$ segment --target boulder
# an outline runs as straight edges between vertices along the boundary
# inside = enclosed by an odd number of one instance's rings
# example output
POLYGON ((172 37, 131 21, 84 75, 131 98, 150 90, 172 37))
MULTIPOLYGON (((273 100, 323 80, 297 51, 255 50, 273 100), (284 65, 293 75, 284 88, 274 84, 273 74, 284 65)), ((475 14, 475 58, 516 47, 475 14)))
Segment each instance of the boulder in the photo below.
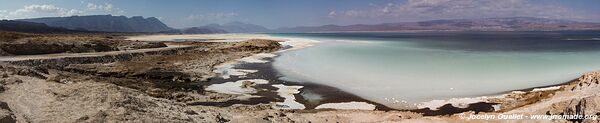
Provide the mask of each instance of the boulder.
POLYGON ((5 90, 4 84, 1 84, 0 82, 0 93, 4 92, 5 90))
MULTIPOLYGON (((590 116, 594 116, 595 115, 600 114, 600 97, 596 96, 590 96, 592 97, 588 97, 580 99, 573 99, 571 100, 553 104, 551 109, 550 110, 546 112, 546 114, 561 115, 561 114, 568 115, 590 116)), ((570 121, 577 122, 584 122, 587 120, 592 120, 590 119, 570 119, 570 121)))
POLYGON ((1 49, 0 50, 0 56, 12 56, 13 54, 8 53, 1 49))
POLYGON ((243 81, 241 87, 242 88, 248 88, 252 87, 256 85, 256 83, 251 81, 243 81))
POLYGON ((4 78, 0 79, 0 84, 8 85, 12 84, 16 84, 24 82, 23 81, 17 78, 11 77, 7 78, 4 78))
POLYGON ((250 39, 248 40, 236 43, 234 46, 241 47, 249 47, 266 48, 273 48, 277 49, 281 46, 280 45, 277 41, 273 40, 263 39, 250 39))
POLYGON ((9 77, 7 72, 1 71, 0 72, 0 78, 5 78, 9 77))
POLYGON ((7 103, 0 101, 0 123, 15 123, 16 121, 16 119, 14 115, 11 111, 7 104, 7 103))
POLYGON ((130 50, 141 49, 156 48, 167 47, 167 45, 161 42, 130 42, 122 44, 117 48, 120 50, 130 50))

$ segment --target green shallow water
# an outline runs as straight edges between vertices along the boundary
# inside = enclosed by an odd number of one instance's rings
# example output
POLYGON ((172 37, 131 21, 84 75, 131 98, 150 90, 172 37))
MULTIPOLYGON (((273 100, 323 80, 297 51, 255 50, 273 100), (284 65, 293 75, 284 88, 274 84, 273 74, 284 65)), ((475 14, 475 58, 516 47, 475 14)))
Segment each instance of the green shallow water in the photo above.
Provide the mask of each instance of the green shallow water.
POLYGON ((586 72, 600 70, 600 44, 596 41, 592 40, 598 33, 576 35, 554 34, 550 36, 544 33, 540 34, 522 34, 529 37, 516 36, 509 38, 517 34, 496 35, 498 34, 468 35, 420 36, 416 34, 359 34, 274 34, 275 37, 294 37, 307 38, 322 41, 316 46, 284 53, 275 59, 273 64, 277 71, 287 78, 303 82, 307 81, 332 86, 393 108, 403 109, 408 108, 414 108, 414 104, 431 100, 492 95, 514 90, 558 84, 574 79, 586 72), (591 40, 567 40, 572 38, 588 38, 591 40))

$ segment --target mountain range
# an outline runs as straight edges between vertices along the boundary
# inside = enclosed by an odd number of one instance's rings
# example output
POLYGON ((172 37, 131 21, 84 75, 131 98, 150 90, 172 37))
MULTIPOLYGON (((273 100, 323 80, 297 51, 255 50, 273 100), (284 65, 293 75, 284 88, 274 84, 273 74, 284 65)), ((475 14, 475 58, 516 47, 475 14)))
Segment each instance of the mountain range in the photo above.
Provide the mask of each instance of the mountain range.
POLYGON ((170 30, 168 31, 163 31, 166 33, 171 33, 190 34, 204 34, 225 33, 258 33, 271 32, 273 31, 262 26, 253 24, 249 24, 240 22, 229 22, 231 23, 219 24, 210 24, 203 26, 187 28, 170 30))
POLYGON ((130 18, 123 16, 101 15, 91 15, 87 16, 81 16, 59 17, 47 17, 43 18, 21 19, 17 21, 24 21, 38 23, 43 23, 49 26, 56 27, 61 27, 73 30, 100 31, 101 32, 158 32, 170 30, 172 29, 166 25, 156 18, 154 17, 145 18, 141 16, 134 16, 130 18))
POLYGON ((271 30, 259 25, 245 23, 239 22, 229 22, 231 23, 219 24, 210 24, 205 26, 197 27, 200 28, 215 30, 223 30, 227 32, 234 33, 249 33, 266 32, 270 32, 271 30))
POLYGON ((169 27, 158 19, 153 17, 146 18, 139 16, 127 17, 123 16, 101 15, 90 15, 88 16, 52 17, 13 20, 9 21, 5 20, 0 23, 0 30, 17 30, 22 32, 51 31, 85 31, 108 32, 150 32, 167 33, 190 34, 234 33, 267 33, 306 32, 408 32, 431 31, 553 31, 576 30, 600 30, 600 23, 579 22, 575 21, 552 19, 525 17, 492 18, 474 19, 460 19, 436 20, 413 22, 388 23, 367 25, 363 24, 349 25, 344 26, 336 25, 310 26, 290 27, 274 29, 269 29, 259 25, 237 22, 233 22, 222 24, 211 24, 203 26, 179 29, 174 29, 169 27))
POLYGON ((382 24, 367 25, 361 24, 344 26, 332 25, 305 27, 300 27, 280 28, 275 31, 278 32, 373 32, 377 31, 396 32, 434 31, 551 31, 574 30, 600 30, 600 23, 577 22, 575 21, 551 19, 527 17, 511 17, 507 18, 495 18, 473 19, 434 20, 415 22, 386 23, 382 24))
POLYGON ((74 30, 70 30, 65 28, 57 27, 52 27, 45 25, 47 24, 39 23, 27 22, 23 21, 5 20, 0 20, 0 31, 4 31, 21 32, 40 33, 48 33, 67 32, 75 32, 74 30))

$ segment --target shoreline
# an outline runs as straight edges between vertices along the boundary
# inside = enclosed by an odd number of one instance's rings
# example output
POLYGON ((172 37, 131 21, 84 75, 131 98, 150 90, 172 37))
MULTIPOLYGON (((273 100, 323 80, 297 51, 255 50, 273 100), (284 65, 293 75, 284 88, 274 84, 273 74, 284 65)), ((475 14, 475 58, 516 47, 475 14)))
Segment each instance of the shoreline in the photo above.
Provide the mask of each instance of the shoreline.
MULTIPOLYGON (((258 90, 263 90, 253 94, 261 97, 251 99, 246 101, 239 100, 228 102, 222 102, 228 105, 233 105, 232 103, 237 102, 243 104, 267 104, 270 102, 275 102, 282 101, 283 98, 273 92, 277 89, 270 85, 283 84, 287 86, 303 86, 303 87, 298 94, 294 94, 296 101, 307 107, 299 110, 324 110, 322 109, 315 109, 317 106, 329 103, 361 102, 365 102, 376 106, 374 110, 383 111, 407 111, 419 113, 422 113, 426 116, 449 115, 470 111, 481 112, 492 112, 496 110, 492 107, 498 103, 477 102, 475 103, 469 103, 466 108, 455 107, 450 103, 446 103, 436 110, 433 110, 429 108, 405 109, 396 109, 388 107, 382 104, 371 101, 341 90, 335 87, 320 84, 312 82, 293 82, 280 79, 283 76, 276 72, 272 65, 274 59, 278 57, 287 50, 293 50, 305 48, 306 47, 287 47, 271 53, 277 56, 258 59, 267 61, 263 63, 247 63, 243 61, 239 61, 230 65, 234 66, 228 69, 252 70, 257 72, 243 74, 242 77, 233 75, 229 78, 225 79, 221 77, 215 77, 209 81, 200 84, 204 86, 209 86, 215 84, 219 84, 241 80, 252 79, 263 79, 270 82, 267 84, 261 84, 254 86, 258 90), (308 91, 320 95, 322 99, 317 102, 306 99, 300 94, 308 91)), ((222 106, 214 105, 220 103, 205 103, 206 106, 222 106)), ((344 110, 342 109, 323 109, 326 110, 344 110)), ((281 37, 277 37, 274 39, 281 39, 281 37)), ((197 105, 201 103, 191 103, 197 105)), ((268 39, 274 40, 271 38, 265 38, 268 39)))
MULTIPOLYGON (((306 109, 301 110, 319 110, 314 108, 320 105, 328 103, 361 102, 366 102, 376 106, 375 110, 386 111, 408 111, 422 113, 427 116, 448 115, 469 111, 482 112, 493 112, 501 109, 494 109, 494 106, 501 103, 490 102, 488 97, 495 98, 504 98, 500 96, 504 96, 516 91, 523 92, 528 92, 536 89, 563 85, 571 82, 566 82, 558 84, 534 87, 501 92, 494 94, 488 94, 477 96, 453 98, 452 99, 482 98, 481 101, 466 103, 461 103, 461 105, 467 105, 462 108, 453 106, 452 102, 441 103, 437 108, 433 110, 429 107, 413 109, 394 109, 386 106, 357 96, 347 92, 342 91, 334 87, 311 82, 292 82, 279 79, 281 76, 272 67, 273 58, 279 57, 279 53, 283 53, 289 50, 296 50, 312 46, 314 42, 307 44, 303 44, 299 47, 294 47, 287 45, 282 45, 283 49, 269 53, 277 56, 264 58, 267 61, 263 63, 246 63, 243 61, 237 60, 230 69, 251 70, 256 72, 247 73, 240 77, 233 75, 229 79, 224 79, 220 77, 214 77, 208 82, 200 84, 205 87, 214 84, 221 84, 227 82, 232 82, 247 79, 265 79, 270 82, 267 84, 259 84, 254 87, 259 90, 255 95, 262 96, 257 98, 251 98, 247 101, 237 100, 219 103, 213 102, 203 104, 206 105, 233 105, 234 103, 249 104, 266 104, 284 100, 275 92, 277 88, 270 85, 283 84, 290 86, 303 86, 299 93, 294 95, 296 102, 300 102, 306 106, 306 109), (307 91, 320 95, 323 99, 318 102, 311 101, 304 98, 301 94, 307 91)), ((288 41, 299 40, 312 40, 295 37, 279 37, 261 34, 254 37, 252 35, 240 34, 219 35, 221 36, 230 36, 241 35, 245 38, 251 37, 252 38, 276 40, 284 40, 282 44, 289 43, 288 41)), ((189 104, 199 105, 203 103, 191 103, 189 104)), ((206 37, 216 36, 214 34, 206 37)), ((440 100, 444 102, 449 100, 440 100)))
MULTIPOLYGON (((503 109, 494 106, 502 103, 489 102, 487 97, 492 95, 492 98, 509 94, 516 91, 523 92, 529 92, 543 88, 560 86, 568 84, 577 79, 559 84, 547 85, 507 91, 501 92, 494 94, 471 97, 464 97, 454 98, 452 99, 475 98, 486 97, 483 100, 471 103, 462 103, 468 105, 462 108, 453 106, 453 103, 449 102, 443 104, 436 109, 427 108, 407 109, 394 109, 378 103, 368 100, 347 92, 337 89, 336 87, 328 86, 312 82, 293 82, 280 79, 281 75, 274 70, 271 65, 274 59, 278 57, 280 52, 287 49, 283 49, 274 53, 278 56, 262 59, 268 61, 265 63, 244 63, 242 62, 235 65, 232 69, 244 69, 257 70, 258 72, 249 73, 245 79, 265 79, 269 81, 269 84, 258 85, 256 89, 264 89, 272 91, 276 89, 269 85, 284 84, 288 86, 303 86, 299 94, 294 94, 297 102, 301 103, 307 107, 300 110, 321 110, 319 109, 313 109, 320 105, 330 103, 359 102, 365 102, 376 106, 375 110, 382 111, 408 111, 417 113, 421 113, 425 116, 430 116, 449 115, 471 111, 478 112, 495 112, 503 109), (301 94, 307 92, 307 91, 321 96, 322 99, 316 102, 304 98, 301 94)), ((265 96, 260 98, 270 98, 271 101, 276 100, 281 102, 281 98, 273 97, 268 96, 277 96, 277 94, 268 93, 263 92, 256 95, 265 96)), ((230 80, 243 80, 239 78, 235 78, 230 80)), ((269 101, 261 100, 263 104, 269 101)), ((342 109, 331 109, 334 110, 344 110, 342 109)), ((265 39, 270 39, 273 37, 269 37, 265 39)), ((281 39, 281 37, 276 37, 277 39, 281 39)), ((261 103, 252 103, 256 105, 261 103)), ((213 84, 215 83, 211 80, 213 84)))
POLYGON ((268 104, 268 100, 272 101, 277 99, 278 95, 276 94, 269 93, 276 89, 269 85, 284 84, 287 86, 303 86, 301 93, 309 90, 314 93, 321 95, 323 99, 316 103, 306 99, 300 94, 295 94, 296 101, 305 105, 307 109, 299 109, 309 111, 334 110, 345 110, 343 109, 313 109, 316 107, 323 104, 330 103, 359 102, 365 102, 376 106, 375 111, 408 111, 418 113, 422 113, 426 116, 449 115, 470 111, 481 112, 490 112, 494 111, 493 106, 496 103, 489 103, 481 102, 470 104, 465 108, 454 107, 449 103, 444 105, 438 110, 432 110, 427 108, 413 109, 398 109, 390 108, 384 105, 368 100, 347 92, 341 90, 335 87, 320 84, 312 82, 292 82, 279 79, 281 76, 272 67, 272 60, 277 57, 264 59, 270 62, 264 63, 241 63, 236 65, 233 69, 248 69, 257 70, 259 72, 247 74, 245 78, 232 77, 225 80, 221 78, 217 77, 219 79, 212 80, 206 85, 217 84, 232 81, 248 79, 264 79, 269 81, 269 84, 262 84, 256 87, 259 89, 266 89, 270 91, 260 91, 256 94, 262 98, 248 101, 239 101, 245 104, 268 104), (250 103, 253 101, 260 101, 258 102, 250 103))

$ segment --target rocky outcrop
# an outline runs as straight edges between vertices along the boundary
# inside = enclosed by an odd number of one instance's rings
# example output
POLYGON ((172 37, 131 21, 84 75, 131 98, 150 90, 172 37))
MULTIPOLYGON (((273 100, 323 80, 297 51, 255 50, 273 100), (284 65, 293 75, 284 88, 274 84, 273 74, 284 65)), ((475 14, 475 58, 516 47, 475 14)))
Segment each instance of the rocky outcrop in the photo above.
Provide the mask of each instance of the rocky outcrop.
MULTIPOLYGON (((18 84, 22 83, 23 81, 17 78, 11 77, 11 73, 8 72, 3 69, 0 68, 0 93, 2 93, 7 90, 9 85, 18 84)), ((10 108, 6 102, 3 102, 3 100, 0 100, 0 123, 14 123, 16 122, 16 118, 10 108)))
POLYGON ((109 46, 103 44, 91 43, 84 43, 80 42, 74 43, 50 42, 45 43, 31 42, 20 42, 16 43, 4 43, 0 44, 0 49, 6 53, 14 55, 31 55, 42 54, 63 53, 72 52, 72 53, 95 52, 99 52, 112 51, 117 50, 109 46))
POLYGON ((0 101, 0 123, 15 123, 16 121, 16 119, 14 115, 8 106, 6 102, 4 102, 0 101))
POLYGON ((280 46, 280 44, 273 40, 257 39, 249 39, 249 40, 237 43, 236 43, 232 46, 237 47, 245 48, 249 48, 251 49, 240 49, 243 50, 254 50, 251 48, 259 49, 261 49, 271 51, 277 50, 280 46))
POLYGON ((8 73, 2 69, 2 71, 0 71, 0 93, 1 93, 7 89, 6 87, 7 85, 16 84, 22 83, 22 80, 12 77, 9 77, 9 73, 8 73))
POLYGON ((104 62, 97 64, 91 64, 95 62, 81 63, 68 62, 72 64, 64 67, 65 70, 81 73, 91 74, 114 77, 136 77, 148 79, 163 79, 186 82, 193 81, 203 81, 213 76, 212 67, 225 61, 229 61, 251 55, 255 53, 276 51, 280 46, 276 41, 268 40, 251 40, 237 43, 222 43, 216 46, 183 50, 180 49, 177 55, 173 55, 165 53, 125 58, 128 60, 119 60, 112 64, 100 64, 104 62))
MULTIPOLYGON (((596 116, 600 115, 600 95, 599 82, 600 76, 600 72, 592 72, 584 75, 578 79, 578 80, 567 85, 565 85, 565 88, 562 93, 578 93, 570 96, 571 99, 555 103, 554 102, 545 114, 564 115, 576 115, 585 117, 586 116, 596 116)), ((569 121, 576 122, 597 122, 596 120, 590 119, 569 119, 569 121)), ((566 98, 563 96, 559 95, 553 98, 566 98)))
MULTIPOLYGON (((561 115, 566 115, 581 116, 585 117, 586 116, 597 116, 600 112, 600 97, 598 96, 591 96, 593 97, 588 97, 580 99, 573 99, 569 101, 566 101, 558 103, 552 104, 552 108, 550 108, 550 110, 546 112, 546 114, 561 115)), ((569 121, 584 122, 588 122, 593 121, 595 120, 589 119, 569 119, 569 121)))
POLYGON ((572 91, 585 89, 590 87, 598 85, 600 81, 600 71, 596 71, 598 72, 593 72, 587 73, 582 76, 576 81, 569 83, 566 88, 571 90, 572 91))
POLYGON ((14 55, 7 52, 3 51, 5 50, 0 49, 0 56, 9 56, 14 55))
POLYGON ((100 53, 97 55, 75 56, 71 57, 62 57, 37 59, 33 58, 34 59, 28 59, 12 61, 5 61, 5 62, 16 65, 23 66, 27 66, 40 68, 51 69, 60 69, 68 65, 73 64, 99 63, 108 63, 120 61, 125 61, 130 60, 134 58, 149 55, 168 55, 175 54, 182 50, 198 48, 193 46, 189 47, 185 47, 173 48, 157 50, 152 50, 140 52, 121 52, 117 51, 114 53, 100 53))
POLYGON ((167 47, 167 45, 161 42, 143 42, 137 41, 135 42, 131 42, 122 44, 118 46, 118 49, 121 50, 128 50, 143 49, 156 48, 167 47))
POLYGON ((0 56, 34 55, 62 53, 78 53, 101 52, 124 50, 129 50, 142 49, 168 47, 167 45, 161 42, 146 42, 123 40, 110 35, 96 34, 87 35, 85 34, 32 34, 8 32, 0 32, 0 56))
POLYGON ((256 53, 271 52, 280 48, 279 43, 271 40, 261 40, 257 39, 243 42, 231 43, 174 43, 170 45, 186 45, 188 46, 168 48, 157 50, 143 50, 139 52, 133 51, 115 51, 115 53, 108 52, 81 56, 57 57, 52 57, 37 59, 35 58, 20 60, 5 61, 12 65, 28 67, 20 70, 29 70, 29 73, 36 73, 41 74, 40 78, 44 78, 49 81, 64 83, 69 83, 88 80, 109 83, 142 91, 152 96, 183 101, 190 100, 197 97, 185 96, 184 92, 191 90, 197 90, 201 91, 203 88, 190 82, 204 81, 215 75, 212 71, 214 66, 224 62, 233 60, 252 55, 256 53))

